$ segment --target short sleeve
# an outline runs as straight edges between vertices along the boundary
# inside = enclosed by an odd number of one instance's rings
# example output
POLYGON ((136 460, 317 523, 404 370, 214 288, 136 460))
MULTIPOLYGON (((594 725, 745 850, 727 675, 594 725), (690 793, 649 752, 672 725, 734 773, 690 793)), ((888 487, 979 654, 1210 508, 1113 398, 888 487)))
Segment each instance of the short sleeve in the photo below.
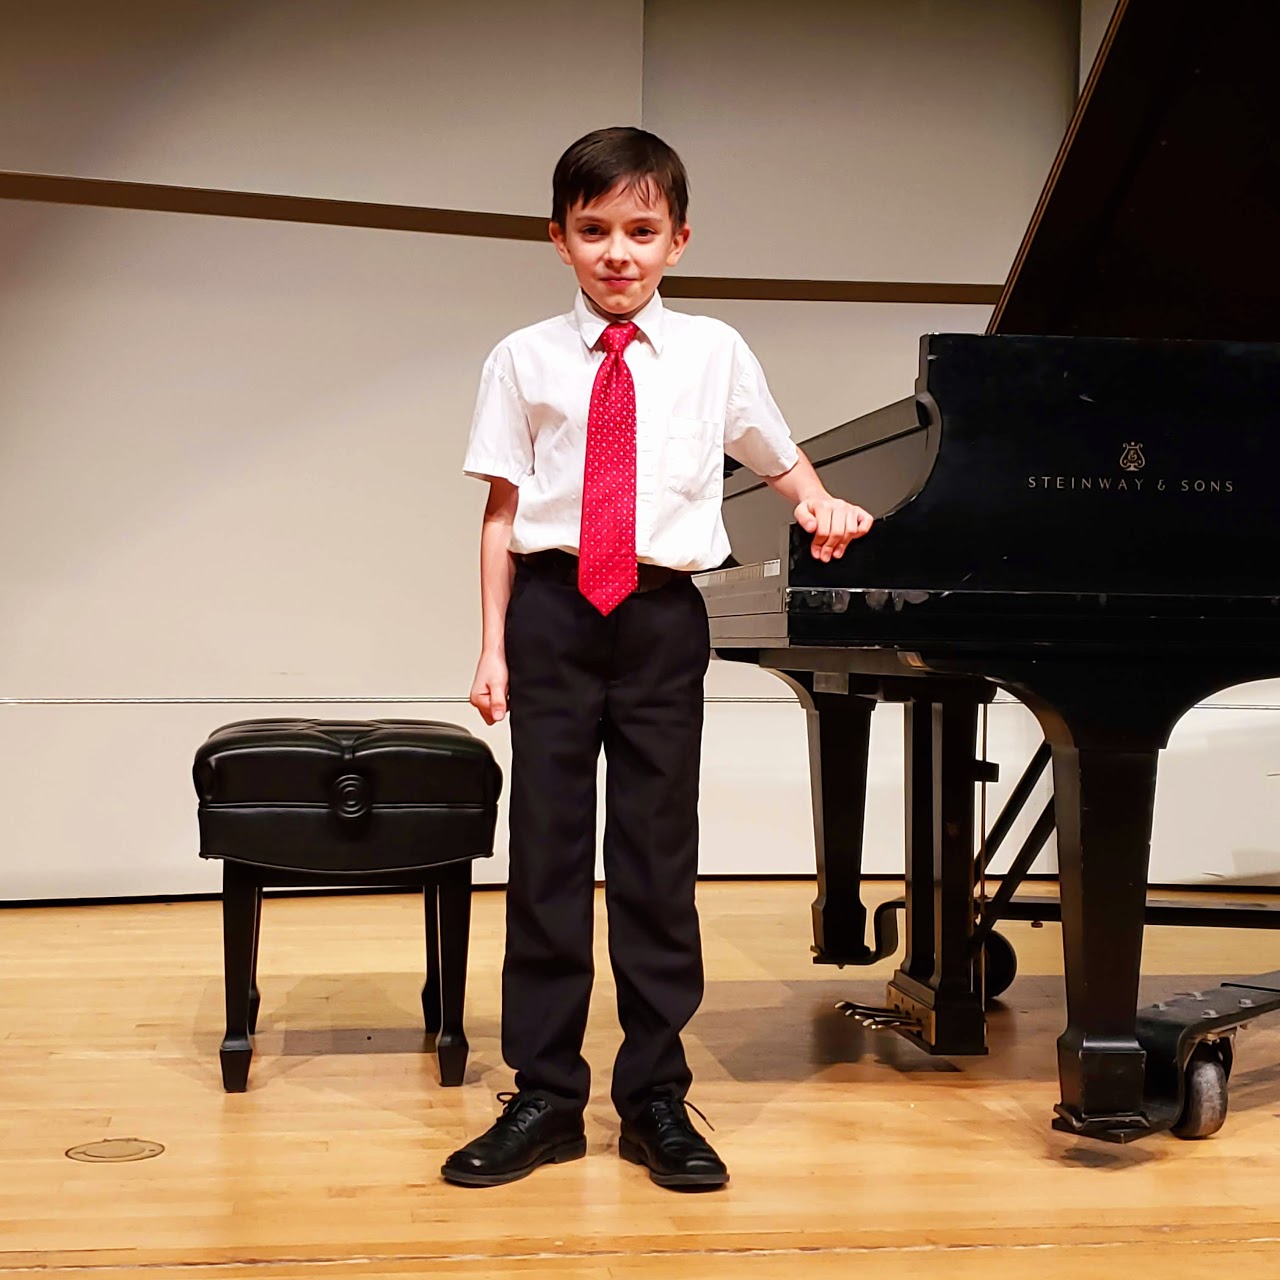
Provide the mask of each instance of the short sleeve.
POLYGON ((512 375, 510 353, 500 344, 484 363, 463 469, 466 474, 481 479, 499 478, 517 485, 533 472, 533 447, 528 418, 512 375))
POLYGON ((725 452, 762 477, 782 475, 794 466, 799 456, 786 422, 769 391, 763 370, 745 341, 735 335, 734 360, 735 382, 727 409, 724 442, 725 452))

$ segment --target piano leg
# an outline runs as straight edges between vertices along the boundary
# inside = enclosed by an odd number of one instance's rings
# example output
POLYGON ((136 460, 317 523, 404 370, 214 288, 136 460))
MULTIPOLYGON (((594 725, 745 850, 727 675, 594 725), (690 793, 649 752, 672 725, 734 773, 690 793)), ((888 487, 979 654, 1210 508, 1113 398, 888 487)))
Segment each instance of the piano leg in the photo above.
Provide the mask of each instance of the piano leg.
POLYGON ((913 700, 904 705, 905 891, 905 922, 906 944, 903 962, 894 978, 907 977, 918 983, 928 984, 934 971, 934 839, 933 822, 934 806, 933 705, 929 700, 913 700))
POLYGON ((861 964, 872 954, 866 942, 866 910, 861 898, 862 862, 868 752, 871 716, 876 704, 875 699, 857 694, 813 691, 813 674, 782 675, 806 708, 816 860, 817 895, 812 906, 814 963, 861 964))
POLYGON ((986 1054, 985 1015, 974 979, 974 823, 975 745, 979 702, 987 697, 963 687, 951 692, 934 691, 909 703, 906 718, 907 884, 907 955, 888 987, 887 1004, 919 1020, 921 1032, 909 1037, 933 1054, 986 1054))
POLYGON ((1062 1095, 1053 1127, 1065 1131, 1119 1142, 1141 1135, 1152 1127, 1143 1104, 1145 1056, 1136 1036, 1136 1017, 1158 750, 1107 750, 1054 744, 1053 761, 1068 1023, 1057 1044, 1062 1095))
POLYGON ((1068 1024, 1057 1044, 1062 1095, 1053 1127, 1066 1132, 1121 1142, 1169 1125, 1170 1117, 1155 1114, 1144 1097, 1145 1056, 1135 1031, 1158 757, 1180 716, 1209 690, 1259 677, 1252 658, 1213 666, 1211 676, 1202 665, 1175 658, 1160 666, 1151 662, 1136 680, 1128 664, 1106 665, 1046 655, 1031 663, 1001 660, 998 678, 1034 711, 1052 748, 1068 1024))

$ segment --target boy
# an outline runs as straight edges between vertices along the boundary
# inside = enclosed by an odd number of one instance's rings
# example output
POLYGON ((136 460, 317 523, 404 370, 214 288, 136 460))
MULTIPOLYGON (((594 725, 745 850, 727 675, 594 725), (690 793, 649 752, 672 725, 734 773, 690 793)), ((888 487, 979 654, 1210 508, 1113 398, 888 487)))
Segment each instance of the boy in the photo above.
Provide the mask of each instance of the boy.
POLYGON ((511 712, 510 866, 501 1043, 517 1084, 495 1125, 444 1162, 444 1178, 465 1185, 498 1185, 585 1153, 583 1115, 590 1073, 581 1051, 591 987, 596 768, 602 746, 607 763, 604 857, 610 952, 623 1036, 610 1091, 621 1120, 620 1152, 664 1187, 704 1190, 728 1183, 726 1166, 689 1122, 684 1099, 691 1081, 679 1034, 702 1000, 703 974, 696 907, 698 769, 709 640, 705 606, 689 575, 723 563, 730 549, 719 512, 724 451, 738 457, 792 504, 819 557, 829 561, 871 526, 869 514, 827 494, 770 397, 760 367, 738 333, 715 319, 666 312, 656 288, 688 244, 687 181, 679 156, 660 139, 632 127, 591 132, 567 149, 554 170, 551 240, 580 285, 573 312, 514 333, 495 348, 485 364, 464 470, 490 483, 481 539, 482 650, 470 698, 488 724, 511 712))

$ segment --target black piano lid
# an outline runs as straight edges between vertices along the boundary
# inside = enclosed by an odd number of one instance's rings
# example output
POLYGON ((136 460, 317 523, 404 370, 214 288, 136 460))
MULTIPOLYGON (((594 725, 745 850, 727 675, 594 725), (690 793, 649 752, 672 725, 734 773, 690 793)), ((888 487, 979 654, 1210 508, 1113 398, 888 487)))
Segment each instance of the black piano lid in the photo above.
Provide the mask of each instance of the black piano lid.
POLYGON ((1280 61, 1280 4, 1273 0, 1120 0, 987 332, 991 333, 1280 341, 1280 251, 1275 242, 1280 213, 1280 113, 1275 72, 1280 61))

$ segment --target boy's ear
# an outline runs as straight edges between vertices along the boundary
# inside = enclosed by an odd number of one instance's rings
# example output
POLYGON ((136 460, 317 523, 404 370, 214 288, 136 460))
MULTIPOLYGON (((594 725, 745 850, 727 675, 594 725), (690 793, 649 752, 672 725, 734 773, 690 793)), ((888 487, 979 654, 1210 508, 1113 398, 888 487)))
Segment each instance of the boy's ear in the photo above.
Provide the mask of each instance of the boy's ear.
POLYGON ((548 227, 549 236, 563 262, 572 266, 572 260, 568 250, 564 230, 555 220, 549 222, 548 227))
POLYGON ((684 251, 690 237, 690 229, 687 223, 679 228, 673 235, 672 247, 667 256, 666 261, 666 266, 675 266, 684 251))

